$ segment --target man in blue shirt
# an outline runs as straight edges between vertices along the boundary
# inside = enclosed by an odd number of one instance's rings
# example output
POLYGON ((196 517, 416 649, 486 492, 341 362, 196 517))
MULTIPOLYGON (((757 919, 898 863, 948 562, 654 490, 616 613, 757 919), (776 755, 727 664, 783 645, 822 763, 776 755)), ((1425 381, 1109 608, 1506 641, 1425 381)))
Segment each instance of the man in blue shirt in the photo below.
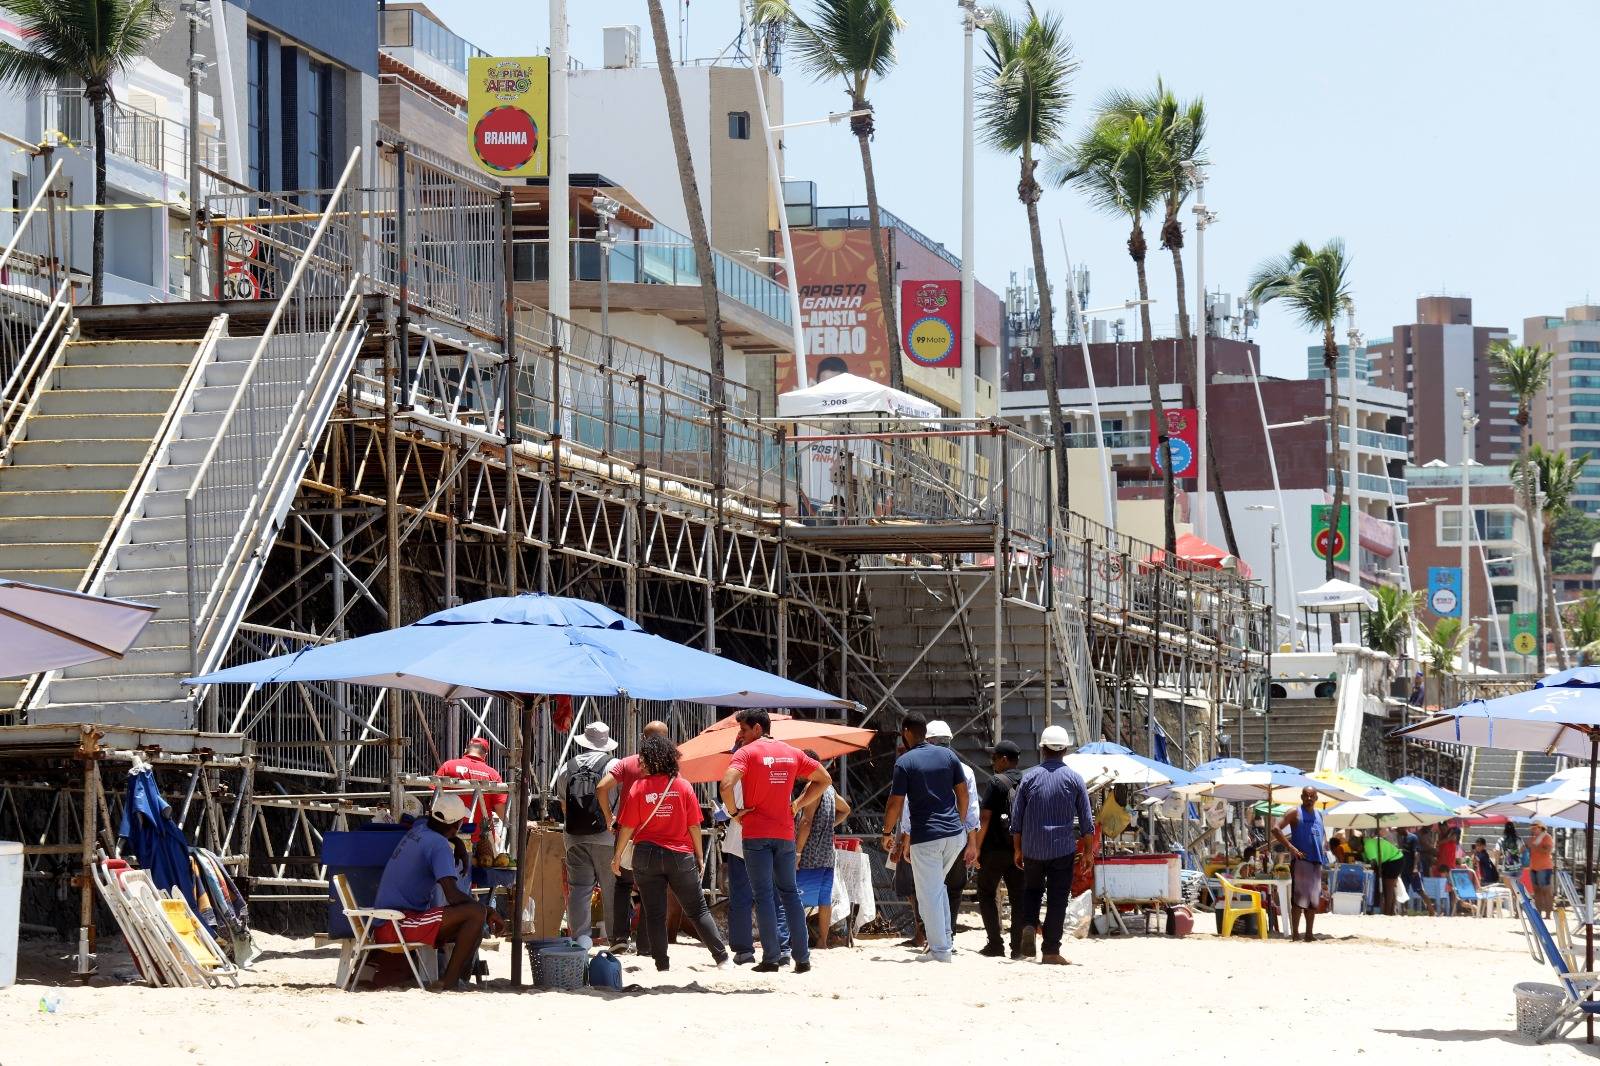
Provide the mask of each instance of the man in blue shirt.
POLYGON ((1063 728, 1051 725, 1040 736, 1041 763, 1023 775, 1012 802, 1011 819, 1014 863, 1024 871, 1023 923, 1021 953, 1032 959, 1041 903, 1048 898, 1044 924, 1042 964, 1066 965, 1061 949, 1065 915, 1070 896, 1079 836, 1093 835, 1094 819, 1084 779, 1062 761, 1070 739, 1063 728))
MULTIPOLYGON (((458 884, 458 857, 465 864, 465 849, 457 836, 470 813, 464 801, 455 793, 445 792, 436 797, 429 817, 417 820, 395 848, 385 867, 373 904, 375 908, 402 911, 406 916, 398 923, 406 941, 431 947, 451 943, 454 952, 433 991, 454 990, 481 942, 485 921, 496 931, 500 924, 499 916, 474 900, 458 884), (436 887, 443 895, 446 906, 432 907, 436 887)), ((394 922, 380 921, 374 938, 380 942, 397 943, 394 922)))
POLYGON ((968 790, 960 760, 947 748, 927 744, 928 721, 920 715, 912 713, 903 718, 902 738, 908 750, 895 763, 890 797, 886 808, 883 846, 887 852, 893 844, 902 806, 909 807, 910 861, 912 865, 918 906, 926 933, 929 951, 921 960, 951 962, 953 932, 944 881, 951 867, 964 856, 969 865, 976 861, 976 836, 965 829, 964 814, 968 805, 968 790))

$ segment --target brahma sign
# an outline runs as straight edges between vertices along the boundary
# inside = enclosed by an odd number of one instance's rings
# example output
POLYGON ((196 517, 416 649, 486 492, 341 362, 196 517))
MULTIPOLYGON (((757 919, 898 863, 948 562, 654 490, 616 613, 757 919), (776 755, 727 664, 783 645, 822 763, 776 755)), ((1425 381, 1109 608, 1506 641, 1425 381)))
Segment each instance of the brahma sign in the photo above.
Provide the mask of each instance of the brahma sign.
POLYGON ((469 139, 472 155, 482 169, 498 177, 547 177, 548 169, 549 62, 547 57, 506 58, 474 57, 469 60, 469 139))

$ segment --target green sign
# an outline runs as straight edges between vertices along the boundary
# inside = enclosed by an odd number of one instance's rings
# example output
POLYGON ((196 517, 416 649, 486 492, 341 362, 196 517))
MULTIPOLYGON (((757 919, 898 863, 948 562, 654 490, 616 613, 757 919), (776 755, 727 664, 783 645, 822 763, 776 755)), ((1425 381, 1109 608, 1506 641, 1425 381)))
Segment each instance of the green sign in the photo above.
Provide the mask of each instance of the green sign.
POLYGON ((1536 653, 1539 629, 1537 613, 1512 613, 1509 628, 1513 650, 1517 653, 1526 656, 1536 653))
POLYGON ((1329 529, 1330 505, 1311 505, 1312 518, 1311 525, 1314 551, 1319 558, 1328 559, 1331 539, 1332 559, 1337 562, 1347 562, 1350 558, 1350 512, 1348 504, 1342 504, 1336 528, 1329 529))

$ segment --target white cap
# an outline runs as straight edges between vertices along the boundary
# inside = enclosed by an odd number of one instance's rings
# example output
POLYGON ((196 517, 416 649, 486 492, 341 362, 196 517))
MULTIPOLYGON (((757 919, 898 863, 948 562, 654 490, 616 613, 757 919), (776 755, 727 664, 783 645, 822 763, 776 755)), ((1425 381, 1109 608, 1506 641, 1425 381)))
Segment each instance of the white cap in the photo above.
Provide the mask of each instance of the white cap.
POLYGON ((1070 739, 1065 729, 1060 726, 1049 726, 1040 735, 1039 744, 1041 748, 1056 750, 1065 750, 1070 744, 1070 739))
POLYGON ((947 722, 943 720, 933 720, 928 723, 926 729, 926 738, 930 740, 945 739, 953 739, 953 732, 947 722))
POLYGON ((434 820, 447 824, 465 821, 469 818, 470 812, 468 806, 458 793, 450 792, 442 792, 434 800, 431 811, 431 816, 434 820))

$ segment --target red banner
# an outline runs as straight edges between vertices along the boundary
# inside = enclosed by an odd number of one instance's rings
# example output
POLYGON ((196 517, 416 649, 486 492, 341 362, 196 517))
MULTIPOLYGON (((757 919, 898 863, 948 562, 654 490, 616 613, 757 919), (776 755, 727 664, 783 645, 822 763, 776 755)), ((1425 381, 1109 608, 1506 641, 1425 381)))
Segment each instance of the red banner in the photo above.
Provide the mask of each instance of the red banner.
POLYGON ((959 281, 902 281, 900 314, 903 327, 902 340, 906 356, 914 363, 928 367, 952 368, 961 366, 960 334, 961 330, 961 302, 959 281))
MULTIPOLYGON (((1199 424, 1197 408, 1165 408, 1163 412, 1166 423, 1165 433, 1168 438, 1173 461, 1173 476, 1179 478, 1198 475, 1199 424)), ((1159 453, 1162 432, 1152 411, 1150 439, 1152 468, 1157 471, 1163 470, 1159 453)))

